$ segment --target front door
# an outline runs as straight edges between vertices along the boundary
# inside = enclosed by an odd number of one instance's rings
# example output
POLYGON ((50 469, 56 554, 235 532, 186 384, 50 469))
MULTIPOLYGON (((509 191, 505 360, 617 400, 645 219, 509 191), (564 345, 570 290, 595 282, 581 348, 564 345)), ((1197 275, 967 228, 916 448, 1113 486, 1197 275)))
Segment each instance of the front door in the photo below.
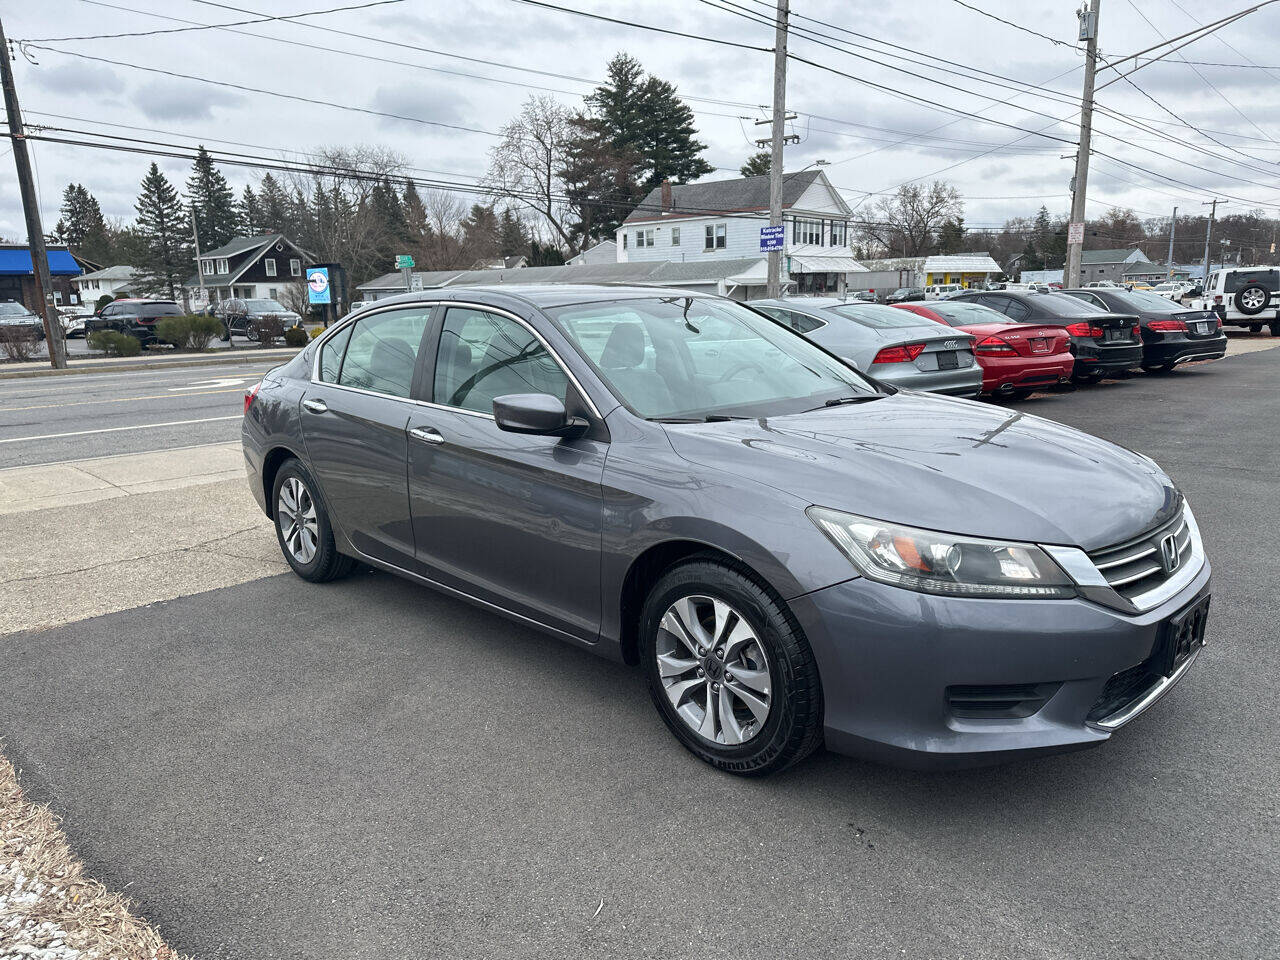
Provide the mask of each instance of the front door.
POLYGON ((416 407, 410 415, 409 492, 420 572, 432 579, 590 642, 598 637, 600 618, 600 555, 603 506, 601 484, 607 444, 596 440, 520 435, 499 430, 491 414, 494 397, 517 393, 547 393, 566 400, 570 407, 580 402, 564 370, 526 325, 504 314, 465 307, 446 308, 429 388, 433 407, 416 407))
POLYGON ((310 464, 331 517, 356 549, 367 556, 407 568, 413 567, 414 545, 407 489, 407 426, 414 404, 410 402, 419 354, 432 309, 428 304, 372 314, 341 330, 321 346, 319 379, 307 387, 300 406, 301 424, 310 464))

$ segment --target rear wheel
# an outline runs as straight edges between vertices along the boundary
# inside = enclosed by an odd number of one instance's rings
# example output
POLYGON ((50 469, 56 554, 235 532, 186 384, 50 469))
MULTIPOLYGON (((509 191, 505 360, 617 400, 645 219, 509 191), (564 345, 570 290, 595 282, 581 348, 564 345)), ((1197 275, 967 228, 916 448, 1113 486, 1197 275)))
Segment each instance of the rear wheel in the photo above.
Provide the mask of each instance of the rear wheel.
POLYGON ((296 574, 310 582, 324 582, 346 576, 354 567, 354 560, 338 552, 329 519, 318 496, 313 479, 298 460, 290 459, 281 466, 274 481, 272 501, 277 537, 284 557, 296 574))
POLYGON ((1280 319, 1270 322, 1269 328, 1272 336, 1280 337, 1280 319))
POLYGON ((691 560, 668 571, 651 590, 642 611, 640 630, 641 652, 651 696, 667 727, 689 751, 711 765, 741 775, 758 776, 777 772, 807 756, 820 744, 822 729, 821 689, 816 664, 804 634, 785 608, 743 569, 720 560, 691 560))
POLYGON ((1253 333, 1257 333, 1261 332, 1262 328, 1262 323, 1254 323, 1249 325, 1248 329, 1253 333))

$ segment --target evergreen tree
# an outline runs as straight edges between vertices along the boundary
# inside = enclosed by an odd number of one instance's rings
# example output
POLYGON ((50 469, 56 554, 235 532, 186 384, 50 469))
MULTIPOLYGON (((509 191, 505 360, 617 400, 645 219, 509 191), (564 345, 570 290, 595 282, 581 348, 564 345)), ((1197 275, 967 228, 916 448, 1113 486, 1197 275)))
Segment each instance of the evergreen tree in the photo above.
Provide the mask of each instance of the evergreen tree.
POLYGON ((638 151, 646 174, 640 184, 642 192, 646 192, 666 180, 679 183, 690 182, 713 171, 714 167, 701 156, 707 145, 697 139, 693 110, 677 95, 675 85, 651 76, 646 80, 642 93, 644 104, 644 127, 638 151))
POLYGON ((769 174, 771 167, 771 151, 760 151, 750 156, 740 169, 742 177, 764 176, 769 174))
POLYGON ((111 236, 97 200, 80 184, 70 184, 64 190, 60 218, 55 227, 55 233, 59 240, 87 259, 107 265, 111 252, 111 236))
POLYGON ((500 255, 504 257, 528 256, 530 249, 530 239, 520 218, 508 207, 503 209, 499 222, 499 231, 500 255))
POLYGON ((153 161, 141 184, 141 191, 135 206, 137 214, 136 226, 141 242, 140 259, 135 265, 139 268, 139 287, 146 291, 176 299, 182 284, 194 270, 189 219, 178 192, 153 161))
POLYGON ((499 220, 492 206, 474 204, 466 218, 460 223, 462 243, 468 256, 477 259, 492 259, 498 256, 501 248, 501 233, 499 220))
POLYGON ((535 239, 530 243, 529 266, 552 266, 563 265, 566 259, 563 251, 552 243, 544 244, 535 239))
POLYGON ((943 254, 955 254, 961 252, 963 248, 965 235, 964 218, 960 215, 943 222, 938 231, 938 253, 943 254))
POLYGON ((195 221, 201 250, 212 250, 225 244, 236 236, 238 215, 234 193, 223 174, 217 169, 205 148, 200 145, 193 166, 192 173, 187 182, 187 194, 195 221))
POLYGON ((237 229, 242 236, 254 236, 262 233, 262 213, 259 200, 250 185, 246 184, 237 207, 237 229))
POLYGON ((430 232, 429 217, 424 203, 413 182, 407 180, 403 191, 402 200, 407 237, 411 245, 424 241, 430 232))
POLYGON ((269 172, 264 174, 259 184, 258 195, 258 202, 261 219, 257 225, 263 233, 289 233, 288 227, 290 220, 290 197, 275 177, 269 172))
POLYGON ((599 133, 594 118, 580 114, 570 119, 570 127, 575 132, 566 145, 564 163, 559 171, 569 203, 576 215, 570 232, 579 247, 585 247, 593 241, 612 236, 618 224, 642 197, 634 173, 636 162, 631 150, 617 148, 599 133))

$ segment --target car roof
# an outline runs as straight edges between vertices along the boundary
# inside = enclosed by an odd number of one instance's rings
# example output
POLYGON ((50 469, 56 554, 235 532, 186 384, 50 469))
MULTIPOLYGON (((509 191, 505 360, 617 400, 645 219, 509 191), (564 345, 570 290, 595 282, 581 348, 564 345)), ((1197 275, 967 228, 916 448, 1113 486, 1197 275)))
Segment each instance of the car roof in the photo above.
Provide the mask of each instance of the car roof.
POLYGON ((391 303, 404 303, 457 300, 486 303, 498 306, 516 301, 542 309, 611 300, 672 297, 712 298, 709 294, 698 293, 679 288, 604 284, 537 284, 504 283, 469 286, 461 285, 417 291, 375 301, 379 306, 391 303))

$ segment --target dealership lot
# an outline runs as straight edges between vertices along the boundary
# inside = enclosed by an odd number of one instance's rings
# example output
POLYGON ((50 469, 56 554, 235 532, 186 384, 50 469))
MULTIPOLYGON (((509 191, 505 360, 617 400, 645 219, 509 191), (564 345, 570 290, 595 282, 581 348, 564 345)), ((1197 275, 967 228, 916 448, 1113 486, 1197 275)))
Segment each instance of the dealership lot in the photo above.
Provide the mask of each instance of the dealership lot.
MULTIPOLYGON (((1280 674, 1272 640, 1280 606, 1272 588, 1270 545, 1257 534, 1280 527, 1274 490, 1280 455, 1269 438, 1280 411, 1280 350, 1260 349, 1226 360, 1007 405, 1008 412, 1054 418, 1155 456, 1194 503, 1216 571, 1209 645, 1188 678, 1163 702, 1099 750, 950 775, 906 773, 821 754, 780 777, 755 783, 719 775, 676 747, 652 710, 637 673, 380 572, 321 587, 270 574, 271 527, 246 522, 234 551, 258 562, 232 587, 156 592, 145 555, 121 578, 110 564, 93 576, 132 595, 131 609, 6 638, 9 668, 0 677, 0 736, 34 798, 50 801, 91 872, 114 889, 126 888, 179 951, 203 957, 570 956, 706 956, 1257 957, 1273 955, 1280 854, 1280 743, 1271 705, 1280 674)), ((95 507, 114 521, 85 530, 71 507, 25 514, 44 539, 90 537, 99 550, 167 521, 217 535, 208 520, 249 500, 240 480, 223 480, 95 507)), ((115 451, 83 436, 8 444, 31 463, 160 450, 173 441, 148 401, 114 402, 216 379, 212 372, 159 371, 140 381, 84 383, 94 411, 125 408, 115 451)), ((186 419, 208 419, 188 445, 234 438, 238 386, 192 392, 186 419)), ((14 410, 0 438, 31 435, 14 410)), ((0 407, 17 407, 4 383, 0 407)))

